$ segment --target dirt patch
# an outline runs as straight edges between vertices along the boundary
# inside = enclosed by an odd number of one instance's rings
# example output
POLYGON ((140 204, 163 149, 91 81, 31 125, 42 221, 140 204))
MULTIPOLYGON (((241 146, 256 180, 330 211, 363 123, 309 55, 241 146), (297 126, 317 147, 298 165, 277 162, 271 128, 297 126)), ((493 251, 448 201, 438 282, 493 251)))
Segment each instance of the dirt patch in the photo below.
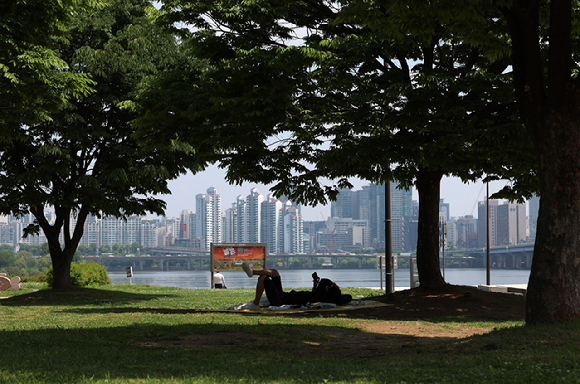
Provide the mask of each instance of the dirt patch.
POLYGON ((445 327, 436 324, 419 322, 394 322, 372 323, 367 322, 356 324, 361 327, 360 331, 317 330, 317 337, 311 339, 307 337, 296 344, 296 340, 292 339, 285 340, 279 336, 274 344, 269 337, 241 332, 223 332, 211 334, 194 334, 180 335, 170 340, 154 340, 138 343, 144 346, 167 348, 179 347, 214 350, 224 349, 234 347, 249 350, 257 350, 267 353, 280 353, 283 349, 285 355, 292 354, 298 357, 310 358, 331 357, 339 357, 361 359, 375 358, 383 356, 388 348, 397 348, 429 342, 436 340, 448 340, 464 338, 477 334, 482 334, 492 329, 487 328, 463 326, 445 327), (250 345, 247 340, 253 340, 250 345))
MULTIPOLYGON (((448 340, 459 339, 491 331, 492 327, 477 326, 472 323, 487 320, 500 321, 516 321, 525 319, 525 298, 520 295, 486 292, 473 287, 449 285, 436 290, 419 288, 371 298, 391 305, 374 308, 363 308, 345 312, 322 311, 288 315, 297 317, 312 316, 335 316, 353 319, 360 330, 317 329, 317 338, 305 337, 301 340, 278 340, 275 346, 266 336, 237 332, 181 335, 175 339, 148 341, 140 344, 161 347, 179 347, 217 349, 235 347, 279 353, 281 349, 287 349, 287 353, 298 353, 303 357, 342 357, 364 359, 384 356, 386 350, 439 340, 448 340), (382 321, 357 321, 357 319, 384 320, 382 321), (246 342, 249 338, 253 339, 251 346, 246 342)), ((247 312, 248 316, 259 316, 259 313, 247 312)))

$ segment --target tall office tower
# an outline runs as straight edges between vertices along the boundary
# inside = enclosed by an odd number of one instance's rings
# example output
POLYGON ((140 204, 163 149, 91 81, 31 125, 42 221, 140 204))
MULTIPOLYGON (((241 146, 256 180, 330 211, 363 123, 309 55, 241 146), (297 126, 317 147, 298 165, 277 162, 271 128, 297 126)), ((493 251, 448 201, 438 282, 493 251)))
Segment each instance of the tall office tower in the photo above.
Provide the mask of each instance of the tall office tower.
POLYGON ((237 208, 236 203, 232 203, 232 206, 225 211, 224 224, 223 234, 225 243, 231 243, 236 242, 237 222, 237 208))
POLYGON ((368 201, 369 205, 369 225, 371 232, 371 240, 374 247, 385 246, 385 189, 384 185, 370 184, 369 189, 369 197, 368 201))
POLYGON ((497 245, 515 245, 527 241, 526 226, 526 204, 517 204, 508 202, 498 206, 497 229, 497 245))
MULTIPOLYGON (((401 251, 404 247, 404 217, 413 217, 412 190, 399 189, 397 182, 390 182, 391 208, 391 229, 392 251, 401 251)), ((369 225, 371 229, 371 238, 375 246, 385 246, 385 185, 371 184, 369 190, 369 225)))
POLYGON ((236 226, 235 237, 234 242, 248 242, 248 236, 247 231, 248 227, 247 220, 248 215, 247 214, 247 203, 243 200, 241 196, 238 196, 236 200, 237 213, 236 216, 236 226))
POLYGON ((144 249, 149 248, 158 247, 157 236, 157 226, 152 219, 143 218, 141 221, 141 237, 140 241, 141 247, 141 251, 144 251, 144 249))
POLYGON ((284 205, 281 201, 274 199, 267 202, 267 225, 265 226, 267 229, 267 235, 265 241, 267 244, 267 252, 273 254, 279 254, 284 252, 284 245, 282 241, 283 237, 279 235, 281 230, 280 225, 280 218, 283 213, 282 209, 284 205))
POLYGON ((363 186, 361 190, 352 191, 351 196, 352 197, 351 201, 352 219, 355 220, 369 220, 369 201, 368 203, 369 195, 369 186, 363 186))
POLYGON ((539 196, 534 195, 529 201, 529 216, 528 220, 529 224, 529 242, 535 242, 536 235, 537 231, 537 223, 539 210, 540 200, 539 196))
POLYGON ((412 193, 411 189, 407 190, 398 188, 398 182, 391 182, 391 201, 392 243, 392 251, 401 251, 404 246, 403 218, 406 217, 412 216, 412 193))
POLYGON ((141 223, 142 217, 140 216, 133 215, 129 217, 128 216, 127 221, 122 221, 123 231, 123 235, 122 244, 127 245, 131 245, 134 243, 139 243, 141 238, 141 233, 140 235, 141 227, 141 223))
POLYGON ((283 225, 284 229, 284 253, 303 253, 303 221, 302 216, 298 214, 298 208, 292 207, 285 210, 283 225))
POLYGON ((457 238, 455 242, 454 246, 459 249, 469 249, 478 247, 478 220, 471 215, 466 215, 466 216, 457 218, 457 220, 453 223, 455 227, 455 231, 457 234, 457 238))
MULTIPOLYGON (((368 220, 369 224, 371 241, 374 247, 384 246, 385 242, 385 189, 384 185, 372 184, 364 187, 361 191, 352 192, 348 190, 341 190, 334 205, 332 213, 332 217, 339 217, 368 220)), ((404 217, 414 217, 413 213, 412 190, 398 189, 398 182, 390 182, 391 206, 391 231, 392 247, 393 251, 402 250, 404 246, 404 217)))
POLYGON ((401 250, 405 252, 411 252, 417 250, 418 232, 418 218, 411 216, 407 216, 403 218, 403 227, 402 231, 404 240, 403 243, 403 247, 401 250))
POLYGON ((248 242, 256 243, 261 241, 260 234, 261 236, 261 213, 262 203, 264 200, 264 196, 259 193, 257 188, 252 188, 249 194, 246 199, 247 207, 248 242))
POLYGON ((340 189, 337 196, 337 200, 331 202, 331 218, 353 218, 352 193, 351 189, 340 189))
POLYGON ((211 243, 217 243, 222 242, 221 200, 221 198, 214 187, 209 187, 206 194, 200 194, 196 195, 196 238, 201 239, 205 239, 205 250, 209 250, 211 246, 211 243))
POLYGON ((417 200, 413 200, 412 203, 412 213, 411 217, 415 219, 418 219, 419 209, 419 203, 417 200))
POLYGON ((444 203, 444 199, 440 199, 439 210, 439 212, 442 212, 444 221, 449 222, 450 220, 450 207, 449 203, 444 203))
POLYGON ((498 200, 489 200, 489 215, 486 212, 486 201, 482 201, 478 202, 478 248, 487 248, 487 218, 489 217, 489 246, 492 247, 499 245, 497 239, 497 217, 499 202, 498 200))

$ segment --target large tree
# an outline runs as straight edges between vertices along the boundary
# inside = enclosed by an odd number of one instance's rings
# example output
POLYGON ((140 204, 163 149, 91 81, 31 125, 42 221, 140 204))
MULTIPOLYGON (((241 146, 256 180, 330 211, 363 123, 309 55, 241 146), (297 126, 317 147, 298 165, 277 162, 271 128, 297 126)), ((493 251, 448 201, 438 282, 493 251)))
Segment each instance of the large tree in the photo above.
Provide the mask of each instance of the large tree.
MULTIPOLYGON (((348 176, 356 176, 377 182, 397 180, 404 186, 416 185, 420 199, 418 263, 421 286, 436 287, 444 284, 439 267, 438 236, 439 185, 443 175, 456 175, 468 180, 483 176, 483 172, 507 174, 525 167, 529 174, 532 164, 504 168, 506 160, 527 145, 506 147, 487 157, 484 150, 507 142, 506 137, 522 136, 513 112, 509 76, 503 73, 509 62, 504 59, 491 64, 481 47, 459 32, 466 29, 451 23, 457 15, 444 4, 397 7, 397 1, 376 6, 362 2, 340 3, 314 0, 295 3, 279 1, 258 1, 242 5, 232 1, 165 1, 167 26, 192 23, 196 30, 180 29, 184 44, 210 64, 209 71, 169 76, 158 79, 158 83, 144 95, 141 101, 148 114, 138 121, 157 142, 178 137, 189 142, 224 148, 217 160, 226 168, 229 180, 238 183, 249 180, 275 184, 273 191, 306 203, 322 202, 335 197, 340 187, 349 187, 348 176), (333 180, 329 185, 320 180, 325 177, 333 180)), ((501 25, 491 16, 481 15, 494 10, 488 7, 464 21, 497 32, 481 42, 507 49, 507 43, 501 41, 501 25)))
POLYGON ((190 147, 176 142, 166 148, 152 151, 141 148, 133 137, 134 131, 129 122, 136 116, 119 104, 132 99, 139 84, 143 79, 164 69, 176 58, 177 46, 173 38, 162 33, 152 23, 155 9, 150 2, 141 0, 119 0, 110 3, 94 13, 78 12, 77 17, 67 31, 68 41, 64 41, 56 48, 56 55, 67 64, 66 70, 75 73, 89 74, 94 83, 94 92, 88 96, 74 98, 57 112, 50 114, 50 120, 35 124, 17 121, 10 123, 10 128, 19 134, 21 140, 9 140, 0 143, 0 212, 20 216, 30 212, 35 216, 35 223, 26 229, 26 233, 37 233, 41 228, 46 236, 53 265, 55 289, 70 287, 70 264, 83 233, 84 224, 88 215, 126 217, 133 214, 164 213, 165 202, 154 195, 169 193, 166 181, 198 166, 190 147), (45 214, 47 209, 54 209, 54 220, 49 220, 45 214), (64 241, 61 245, 59 238, 62 232, 64 241))
POLYGON ((577 75, 580 68, 578 23, 580 19, 579 2, 567 0, 540 1, 536 0, 504 1, 502 10, 510 28, 513 51, 513 65, 515 92, 520 114, 535 144, 539 167, 540 189, 540 206, 533 260, 526 302, 526 323, 553 322, 580 317, 580 204, 580 120, 580 83, 577 75), (549 32, 545 35, 540 33, 547 28, 549 32))

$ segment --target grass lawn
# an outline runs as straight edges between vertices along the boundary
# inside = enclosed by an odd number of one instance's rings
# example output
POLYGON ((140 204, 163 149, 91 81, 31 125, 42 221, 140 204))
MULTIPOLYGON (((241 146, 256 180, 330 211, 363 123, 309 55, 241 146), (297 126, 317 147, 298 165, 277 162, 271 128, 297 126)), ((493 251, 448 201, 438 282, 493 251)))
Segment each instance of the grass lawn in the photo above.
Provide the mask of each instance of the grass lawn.
MULTIPOLYGON (((405 347, 384 347, 377 356, 352 358, 340 353, 340 335, 367 336, 372 324, 384 321, 354 318, 355 310, 330 317, 311 317, 197 312, 192 310, 224 308, 250 300, 254 294, 252 289, 195 290, 137 285, 120 285, 64 292, 46 290, 32 291, 38 285, 24 284, 20 292, 1 291, 0 310, 0 340, 4 348, 0 364, 0 383, 391 383, 580 383, 580 321, 557 325, 529 327, 520 322, 470 323, 470 327, 483 327, 494 331, 461 339, 437 339, 419 342, 413 335, 405 347)), ((345 288, 354 298, 378 294, 374 290, 345 288)), ((458 327, 462 324, 447 321, 424 324, 427 329, 434 323, 439 327, 458 327)), ((393 322, 394 328, 402 322, 393 322)))

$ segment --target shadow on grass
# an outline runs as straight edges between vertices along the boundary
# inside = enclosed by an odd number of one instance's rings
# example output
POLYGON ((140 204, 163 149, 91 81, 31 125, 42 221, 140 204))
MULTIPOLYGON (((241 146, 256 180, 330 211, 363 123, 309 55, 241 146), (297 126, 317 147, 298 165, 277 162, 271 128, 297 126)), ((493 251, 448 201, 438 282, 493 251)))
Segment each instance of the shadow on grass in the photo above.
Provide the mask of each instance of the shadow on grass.
POLYGON ((0 306, 32 306, 36 305, 47 306, 61 306, 59 305, 74 306, 112 302, 119 304, 140 301, 148 301, 155 300, 160 297, 172 296, 165 293, 164 295, 131 293, 122 291, 115 291, 87 288, 72 288, 67 290, 47 289, 25 294, 16 295, 0 301, 0 306))
MULTIPOLYGON (((312 325, 306 326, 281 324, 212 324, 156 325, 141 324, 120 327, 22 330, 2 331, 3 347, 11 351, 10 362, 0 366, 0 372, 4 378, 9 377, 15 382, 31 381, 49 383, 75 383, 89 381, 110 381, 149 380, 222 382, 371 382, 383 382, 409 369, 403 363, 400 368, 384 369, 385 347, 380 339, 375 350, 370 350, 367 342, 376 339, 376 334, 368 335, 363 331, 333 326, 312 325)), ((413 337, 411 341, 418 341, 421 337, 413 337)), ((409 339, 407 334, 398 337, 409 339)))

